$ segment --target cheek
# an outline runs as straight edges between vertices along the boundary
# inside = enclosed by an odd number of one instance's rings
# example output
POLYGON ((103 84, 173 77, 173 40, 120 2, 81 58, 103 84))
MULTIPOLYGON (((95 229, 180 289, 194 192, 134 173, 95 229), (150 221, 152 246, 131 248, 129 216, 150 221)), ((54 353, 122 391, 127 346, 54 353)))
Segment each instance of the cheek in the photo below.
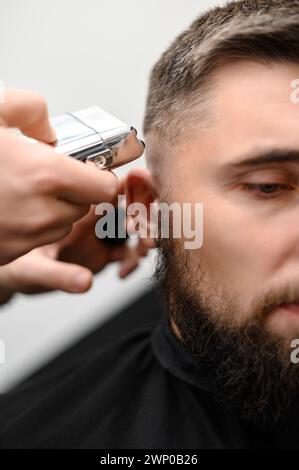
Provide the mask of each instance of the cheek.
POLYGON ((203 195, 191 188, 195 187, 194 182, 189 186, 187 177, 181 179, 180 191, 176 190, 173 195, 177 195, 176 201, 181 202, 203 202, 203 243, 202 247, 189 253, 191 266, 196 269, 199 264, 209 275, 209 281, 242 302, 248 305, 261 291, 270 287, 276 282, 280 282, 282 278, 287 279, 289 273, 284 271, 289 270, 289 260, 295 261, 299 265, 299 229, 294 228, 293 214, 289 213, 269 214, 257 207, 233 204, 227 200, 221 200, 208 190, 203 195), (297 260, 295 260, 294 249, 298 252, 297 260), (190 197, 186 200, 186 193, 190 197))
POLYGON ((273 224, 268 223, 252 214, 246 216, 244 209, 240 209, 215 206, 211 204, 204 204, 203 245, 197 253, 210 275, 212 281, 219 284, 226 292, 236 292, 235 296, 242 295, 241 301, 251 300, 269 283, 281 261, 281 237, 273 237, 273 224))

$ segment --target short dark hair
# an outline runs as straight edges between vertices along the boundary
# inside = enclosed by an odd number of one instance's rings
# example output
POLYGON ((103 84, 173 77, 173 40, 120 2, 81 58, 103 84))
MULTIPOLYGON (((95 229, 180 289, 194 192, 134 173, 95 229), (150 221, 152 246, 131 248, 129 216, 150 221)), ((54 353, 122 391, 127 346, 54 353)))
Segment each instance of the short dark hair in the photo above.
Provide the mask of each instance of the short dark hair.
POLYGON ((299 0, 235 0, 227 3, 223 6, 210 9, 193 21, 189 28, 178 36, 153 67, 151 74, 143 129, 145 134, 153 130, 163 137, 172 142, 179 136, 186 123, 190 123, 196 107, 197 121, 201 105, 206 98, 212 72, 221 65, 235 61, 249 59, 262 62, 299 62, 299 0))

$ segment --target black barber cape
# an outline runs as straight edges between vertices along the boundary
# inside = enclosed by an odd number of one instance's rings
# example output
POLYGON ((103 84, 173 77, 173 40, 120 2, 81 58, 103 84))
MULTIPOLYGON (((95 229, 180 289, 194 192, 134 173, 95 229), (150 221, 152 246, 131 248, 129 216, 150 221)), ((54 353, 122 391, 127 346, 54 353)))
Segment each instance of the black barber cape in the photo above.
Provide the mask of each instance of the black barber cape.
POLYGON ((165 314, 158 323, 153 322, 140 327, 107 346, 101 347, 74 361, 57 368, 50 373, 35 377, 0 397, 0 448, 37 448, 163 449, 252 448, 298 448, 298 434, 289 437, 284 433, 280 436, 258 429, 248 427, 230 413, 222 411, 216 403, 204 378, 195 374, 192 359, 170 329, 168 319, 165 314))

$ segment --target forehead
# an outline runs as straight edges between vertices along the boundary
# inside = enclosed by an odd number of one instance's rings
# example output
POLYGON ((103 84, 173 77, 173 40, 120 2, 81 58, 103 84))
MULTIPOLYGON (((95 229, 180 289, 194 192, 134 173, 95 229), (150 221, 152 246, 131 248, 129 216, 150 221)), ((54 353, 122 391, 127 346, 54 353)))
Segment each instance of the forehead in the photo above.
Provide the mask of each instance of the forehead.
POLYGON ((267 65, 249 61, 244 61, 220 67, 214 74, 211 101, 211 111, 212 115, 211 124, 187 143, 191 156, 199 153, 195 150, 200 148, 202 157, 210 157, 200 159, 204 165, 221 165, 227 161, 231 162, 240 160, 242 156, 277 148, 299 149, 299 105, 291 101, 291 94, 295 91, 291 84, 294 79, 299 79, 299 65, 292 63, 273 63, 267 65))
POLYGON ((268 145, 276 145, 280 147, 285 147, 293 144, 299 146, 298 137, 299 115, 299 104, 292 103, 291 94, 294 90, 291 86, 292 81, 299 77, 299 65, 291 63, 274 63, 267 65, 248 61, 244 61, 222 67, 215 73, 214 80, 213 106, 215 117, 212 127, 219 146, 226 145, 230 150, 230 154, 234 156, 234 150, 238 151, 242 149, 246 154, 252 146, 256 148, 268 145))

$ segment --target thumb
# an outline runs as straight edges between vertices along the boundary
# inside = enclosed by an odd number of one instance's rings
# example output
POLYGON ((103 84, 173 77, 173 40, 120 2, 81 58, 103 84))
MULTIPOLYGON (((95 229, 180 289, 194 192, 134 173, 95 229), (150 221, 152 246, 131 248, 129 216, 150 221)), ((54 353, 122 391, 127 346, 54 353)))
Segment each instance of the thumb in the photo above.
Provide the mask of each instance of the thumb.
POLYGON ((28 136, 47 143, 53 143, 56 138, 55 132, 52 128, 49 121, 47 104, 44 98, 38 93, 28 90, 6 89, 5 92, 5 101, 0 106, 0 124, 10 127, 18 127, 22 132, 28 136))

